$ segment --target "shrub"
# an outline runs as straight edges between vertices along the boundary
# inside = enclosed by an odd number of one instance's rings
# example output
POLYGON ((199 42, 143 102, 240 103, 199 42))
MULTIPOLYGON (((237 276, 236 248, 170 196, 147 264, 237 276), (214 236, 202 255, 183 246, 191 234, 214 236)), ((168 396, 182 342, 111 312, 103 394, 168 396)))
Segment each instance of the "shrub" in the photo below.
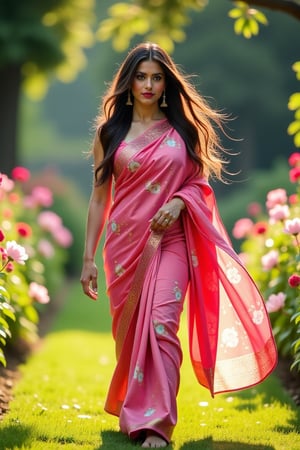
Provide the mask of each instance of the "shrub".
POLYGON ((249 209, 251 217, 239 219, 234 226, 232 234, 237 239, 243 239, 241 246, 241 257, 257 284, 265 299, 278 349, 280 355, 291 358, 293 362, 291 367, 300 371, 300 207, 299 203, 300 197, 300 153, 293 153, 288 160, 290 168, 289 175, 291 183, 296 187, 296 192, 289 196, 284 188, 274 189, 268 192, 264 209, 260 204, 253 203, 249 209))
POLYGON ((72 243, 72 234, 64 225, 60 216, 49 209, 53 202, 52 192, 46 187, 41 185, 34 187, 29 193, 25 188, 31 174, 25 167, 16 167, 12 172, 12 179, 4 174, 0 175, 0 305, 0 361, 4 366, 6 362, 4 347, 9 340, 12 344, 20 339, 29 343, 36 339, 40 305, 50 302, 49 287, 53 290, 63 275, 63 267, 67 260, 66 250, 72 243))

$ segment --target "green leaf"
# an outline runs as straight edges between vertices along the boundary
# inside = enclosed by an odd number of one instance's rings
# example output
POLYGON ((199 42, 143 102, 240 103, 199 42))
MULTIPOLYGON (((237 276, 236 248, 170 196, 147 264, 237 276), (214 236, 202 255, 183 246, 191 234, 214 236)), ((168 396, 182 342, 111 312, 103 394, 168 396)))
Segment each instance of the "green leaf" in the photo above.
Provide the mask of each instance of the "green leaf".
POLYGON ((292 323, 294 320, 297 325, 300 321, 300 312, 297 312, 293 315, 292 316, 290 320, 292 323))
POLYGON ((290 96, 288 104, 288 109, 292 110, 296 110, 296 109, 300 108, 300 93, 295 93, 290 96))
POLYGON ((0 299, 8 300, 9 298, 9 294, 7 290, 2 286, 0 286, 0 299))
POLYGON ((6 359, 4 354, 2 350, 0 348, 0 362, 5 368, 6 366, 6 359))
POLYGON ((268 24, 268 20, 266 16, 260 11, 256 10, 255 14, 254 15, 256 20, 264 25, 267 25, 268 24))
POLYGON ((298 339, 291 344, 291 346, 293 347, 295 354, 299 348, 300 350, 300 338, 298 339))
POLYGON ((246 21, 244 17, 241 17, 235 21, 234 26, 234 30, 236 34, 241 34, 245 25, 245 23, 246 21))
POLYGON ((300 358, 297 358, 292 364, 290 368, 292 370, 295 368, 297 368, 298 371, 300 371, 300 358))
POLYGON ((259 26, 256 20, 252 18, 250 20, 249 18, 248 24, 250 32, 254 35, 257 35, 259 32, 259 26))
POLYGON ((235 8, 231 9, 228 13, 228 15, 230 18, 237 19, 237 18, 242 16, 243 12, 242 13, 241 9, 237 8, 235 8))
POLYGON ((290 123, 288 127, 287 131, 289 135, 292 135, 298 132, 299 130, 300 132, 300 121, 294 121, 290 123))
POLYGON ((294 137, 294 143, 295 147, 299 148, 300 146, 300 132, 298 132, 294 137))
POLYGON ((3 338, 7 338, 7 332, 6 334, 7 329, 6 332, 1 326, 0 328, 0 336, 5 337, 3 338))
POLYGON ((3 312, 6 316, 10 318, 11 320, 16 321, 16 317, 14 311, 10 309, 4 309, 3 312))

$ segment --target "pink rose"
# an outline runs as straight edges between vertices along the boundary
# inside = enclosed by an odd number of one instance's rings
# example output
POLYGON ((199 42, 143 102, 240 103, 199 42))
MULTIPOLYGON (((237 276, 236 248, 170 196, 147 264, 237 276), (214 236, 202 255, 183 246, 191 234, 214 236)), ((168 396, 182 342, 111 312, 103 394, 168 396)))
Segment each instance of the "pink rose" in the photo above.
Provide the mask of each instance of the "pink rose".
POLYGON ((7 177, 7 175, 3 174, 2 175, 1 189, 6 192, 9 192, 13 190, 15 184, 14 181, 7 177))
POLYGON ((248 205, 247 210, 248 214, 254 217, 258 216, 262 211, 262 209, 261 205, 257 202, 253 202, 248 205))
POLYGON ((62 223, 62 219, 55 213, 51 211, 44 211, 39 214, 38 219, 38 223, 43 229, 52 233, 56 229, 61 227, 62 223))
POLYGON ((296 165, 300 164, 300 153, 296 152, 292 153, 288 159, 288 162, 291 167, 298 166, 296 165))
POLYGON ((50 299, 49 294, 47 288, 35 282, 31 282, 29 286, 29 296, 38 302, 38 303, 45 304, 49 303, 50 299))
POLYGON ((8 258, 18 263, 23 265, 28 258, 28 256, 26 252, 24 247, 18 244, 14 240, 12 241, 8 241, 7 240, 5 249, 7 254, 8 258))
POLYGON ((284 230, 288 233, 294 235, 296 235, 300 233, 300 218, 292 218, 294 219, 286 220, 285 223, 285 228, 284 230))
POLYGON ((53 246, 49 241, 45 239, 41 239, 38 244, 38 251, 39 251, 41 255, 47 259, 49 259, 53 257, 55 253, 55 250, 53 246))
POLYGON ((53 196, 51 191, 49 188, 42 186, 35 186, 32 191, 31 196, 36 205, 38 205, 42 206, 46 208, 50 207, 53 203, 53 196))
POLYGON ((58 244, 62 247, 65 248, 69 247, 72 243, 73 241, 73 237, 70 231, 66 228, 62 226, 57 228, 52 232, 53 237, 58 244))
POLYGON ((247 218, 243 218, 236 221, 236 222, 232 231, 234 238, 239 239, 245 238, 251 231, 253 227, 253 222, 251 219, 247 218))
POLYGON ((291 169, 289 173, 290 180, 292 183, 296 183, 300 177, 300 167, 295 167, 291 169))
POLYGON ((290 214, 289 208, 288 205, 282 205, 278 204, 273 207, 273 208, 269 210, 270 223, 273 224, 281 220, 284 220, 288 218, 290 214))
POLYGON ((285 303, 286 296, 287 295, 282 292, 277 293, 279 294, 274 294, 270 295, 266 303, 266 308, 269 313, 278 311, 278 310, 282 309, 285 303))
POLYGON ((278 189, 272 190, 268 192, 267 196, 266 205, 267 209, 271 209, 272 208, 276 205, 278 204, 282 205, 286 203, 287 203, 287 194, 285 189, 279 188, 278 189))
POLYGON ((278 264, 279 254, 277 250, 272 250, 266 254, 262 256, 261 261, 263 268, 263 269, 267 271, 271 269, 278 264))
POLYGON ((5 236, 1 229, 0 230, 0 242, 2 242, 5 238, 5 236))
POLYGON ((30 172, 27 168, 20 166, 16 166, 12 171, 12 178, 15 180, 22 182, 27 182, 30 177, 30 172))
POLYGON ((298 195, 296 194, 291 194, 289 197, 289 203, 292 205, 298 204, 299 202, 298 195))

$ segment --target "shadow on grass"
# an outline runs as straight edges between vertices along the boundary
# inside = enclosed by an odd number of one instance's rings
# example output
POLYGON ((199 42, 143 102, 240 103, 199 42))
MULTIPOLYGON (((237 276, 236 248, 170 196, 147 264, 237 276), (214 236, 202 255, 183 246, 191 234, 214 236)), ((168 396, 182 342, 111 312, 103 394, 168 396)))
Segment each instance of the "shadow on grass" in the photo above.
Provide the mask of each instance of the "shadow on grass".
POLYGON ((102 431, 101 433, 102 443, 97 448, 96 446, 94 450, 115 450, 121 448, 126 448, 126 445, 130 445, 130 441, 127 436, 118 431, 102 431))
POLYGON ((240 442, 215 441, 214 441, 211 437, 209 438, 199 440, 187 442, 180 447, 180 450, 275 450, 275 447, 268 445, 263 445, 247 444, 240 442))
POLYGON ((22 425, 16 422, 15 424, 7 425, 3 427, 0 426, 0 450, 5 450, 11 448, 25 448, 24 444, 29 441, 32 435, 32 432, 30 428, 22 425))
MULTIPOLYGON (((210 437, 203 439, 194 441, 190 441, 183 444, 180 448, 180 450, 275 450, 275 447, 268 445, 252 444, 248 444, 240 442, 215 441, 210 437)), ((134 443, 128 439, 125 435, 119 432, 115 431, 103 431, 101 434, 102 440, 102 444, 93 450, 115 450, 121 448, 140 447, 140 443, 134 443)), ((168 450, 172 450, 173 448, 172 442, 167 448, 168 450)))

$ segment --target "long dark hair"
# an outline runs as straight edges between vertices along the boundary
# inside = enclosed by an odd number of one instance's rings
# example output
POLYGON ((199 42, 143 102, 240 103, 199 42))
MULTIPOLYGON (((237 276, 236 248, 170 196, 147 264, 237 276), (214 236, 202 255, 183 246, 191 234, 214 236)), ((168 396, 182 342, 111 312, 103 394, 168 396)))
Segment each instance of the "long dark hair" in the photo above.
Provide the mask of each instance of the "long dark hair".
POLYGON ((166 52, 156 44, 150 43, 142 43, 131 50, 120 67, 103 99, 99 116, 97 118, 96 124, 98 131, 98 136, 104 149, 104 157, 99 166, 95 168, 95 179, 96 185, 101 185, 112 175, 114 153, 130 129, 133 113, 133 107, 126 104, 130 89, 139 64, 144 61, 149 60, 159 63, 165 75, 166 87, 165 91, 168 105, 163 111, 169 122, 177 131, 185 142, 188 154, 193 161, 199 166, 199 172, 208 177, 213 174, 216 178, 222 179, 222 170, 224 162, 221 156, 222 147, 214 125, 216 125, 223 130, 223 123, 226 118, 224 114, 212 109, 207 102, 188 81, 187 77, 183 75, 166 52))

